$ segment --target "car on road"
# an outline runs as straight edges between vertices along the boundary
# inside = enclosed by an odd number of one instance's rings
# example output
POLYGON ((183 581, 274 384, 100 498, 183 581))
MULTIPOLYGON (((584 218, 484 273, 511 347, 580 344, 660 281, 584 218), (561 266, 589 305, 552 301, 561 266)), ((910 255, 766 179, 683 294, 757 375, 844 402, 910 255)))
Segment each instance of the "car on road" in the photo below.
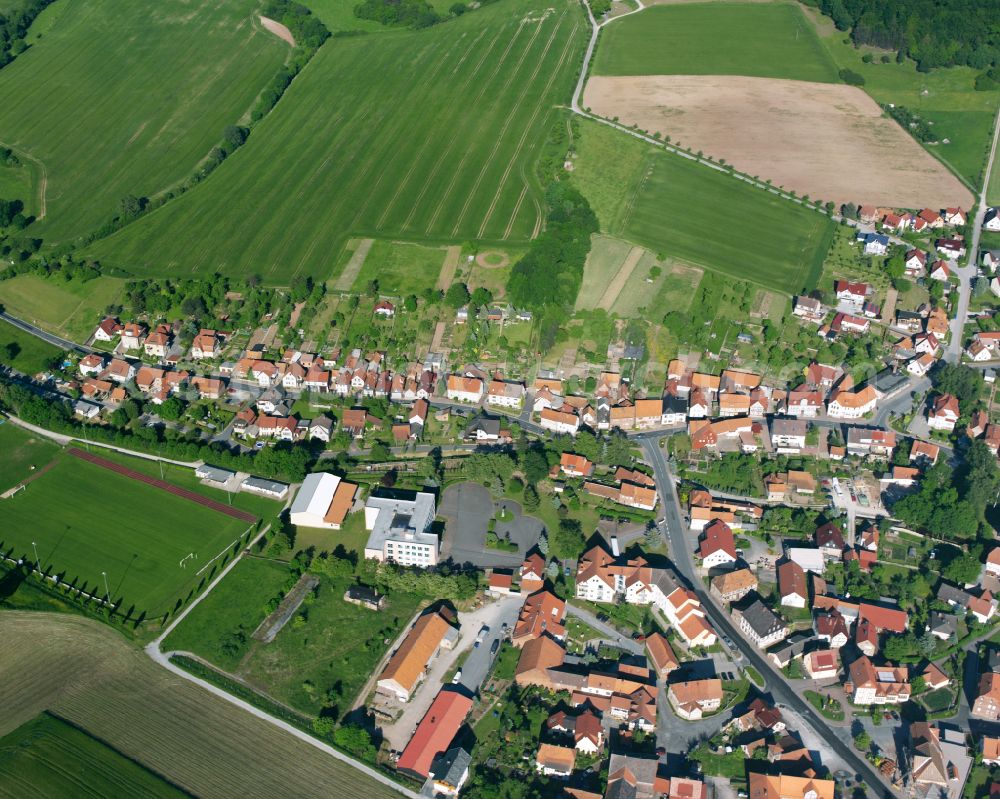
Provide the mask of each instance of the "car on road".
POLYGON ((500 639, 495 639, 492 644, 490 650, 490 655, 495 655, 499 647, 500 643, 500 639))
POLYGON ((451 683, 456 684, 460 682, 462 677, 462 671, 460 668, 453 677, 451 683))

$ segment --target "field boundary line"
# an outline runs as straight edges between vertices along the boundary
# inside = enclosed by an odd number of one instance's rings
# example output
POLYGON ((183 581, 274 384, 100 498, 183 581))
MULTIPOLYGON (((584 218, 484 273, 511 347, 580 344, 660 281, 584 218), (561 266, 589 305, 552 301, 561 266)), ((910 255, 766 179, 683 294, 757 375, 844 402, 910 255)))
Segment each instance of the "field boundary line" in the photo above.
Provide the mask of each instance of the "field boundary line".
POLYGON ((0 141, 0 145, 9 149, 19 156, 24 158, 36 166, 39 170, 37 192, 37 201, 38 207, 36 217, 36 221, 44 219, 47 212, 47 170, 43 161, 35 156, 8 143, 0 141))
POLYGON ((449 288, 454 278, 460 261, 461 253, 461 247, 457 245, 447 247, 436 284, 436 290, 445 291, 449 288))
POLYGON ((237 509, 206 496, 159 479, 151 477, 114 462, 75 447, 70 447, 66 452, 71 456, 118 474, 133 480, 161 490, 223 514, 252 524, 257 521, 258 517, 245 511, 237 509))

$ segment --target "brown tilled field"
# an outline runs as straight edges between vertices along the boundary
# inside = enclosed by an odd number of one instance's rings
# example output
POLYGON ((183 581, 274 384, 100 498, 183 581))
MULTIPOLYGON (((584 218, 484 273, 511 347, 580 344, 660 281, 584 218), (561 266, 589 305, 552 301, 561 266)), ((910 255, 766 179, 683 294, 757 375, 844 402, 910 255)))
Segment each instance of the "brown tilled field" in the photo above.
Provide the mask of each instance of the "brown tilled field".
POLYGON ((892 120, 883 116, 880 107, 860 89, 843 85, 739 76, 673 76, 590 77, 583 102, 596 113, 651 132, 657 131, 688 148, 725 161, 741 171, 822 201, 866 203, 898 207, 971 207, 973 197, 966 187, 892 120))
POLYGON ((115 631, 96 622, 69 615, 0 611, 0 637, 4 642, 0 662, 0 737, 48 709, 196 796, 265 799, 277 796, 362 796, 374 799, 392 799, 400 794, 287 733, 159 667, 115 631))

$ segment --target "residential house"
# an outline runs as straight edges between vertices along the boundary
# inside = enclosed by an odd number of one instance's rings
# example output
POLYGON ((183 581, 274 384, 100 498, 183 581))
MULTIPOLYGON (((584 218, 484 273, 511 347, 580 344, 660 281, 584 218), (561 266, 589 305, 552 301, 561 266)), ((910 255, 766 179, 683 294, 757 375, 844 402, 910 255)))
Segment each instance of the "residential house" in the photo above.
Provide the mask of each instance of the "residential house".
POLYGON ((829 779, 821 779, 814 776, 799 776, 784 773, 776 774, 748 771, 748 793, 751 799, 835 799, 836 783, 829 779))
POLYGON ((844 302, 861 307, 871 292, 871 286, 866 283, 854 283, 842 280, 837 280, 834 284, 834 289, 838 302, 844 302))
POLYGON ((575 763, 576 749, 547 743, 541 743, 535 757, 536 770, 543 775, 563 778, 567 777, 572 773, 575 763))
POLYGON ((971 715, 977 718, 992 721, 1000 721, 1000 673, 989 671, 981 674, 977 687, 974 701, 971 708, 971 715))
POLYGON ((874 387, 868 386, 858 391, 854 391, 843 389, 836 390, 832 396, 827 406, 827 415, 832 418, 859 418, 874 411, 876 406, 876 393, 874 387))
POLYGON ((190 353, 191 358, 195 360, 212 359, 218 355, 220 338, 216 330, 208 329, 201 329, 192 342, 190 353))
POLYGON ((568 477, 589 477, 593 474, 594 468, 594 464, 585 457, 568 452, 564 452, 561 456, 559 468, 562 473, 568 477))
POLYGON ((540 414, 540 424, 542 428, 555 433, 567 433, 575 436, 579 428, 580 421, 576 414, 552 409, 543 409, 540 414))
POLYGON ((169 349, 173 338, 171 329, 169 325, 162 324, 157 326, 155 330, 148 335, 143 342, 143 350, 148 357, 165 358, 169 349))
POLYGON ((770 609, 757 594, 752 594, 753 598, 747 597, 743 607, 733 607, 732 616, 745 636, 760 649, 764 649, 788 636, 790 630, 781 618, 770 609))
POLYGON ((311 440, 316 439, 328 443, 333 436, 334 420, 324 415, 320 415, 309 421, 308 430, 308 438, 311 440))
POLYGON ((930 466, 936 463, 940 449, 937 445, 927 442, 919 440, 915 440, 912 444, 909 459, 911 464, 915 464, 919 466, 930 466))
MULTIPOLYGON (((439 692, 424 715, 396 763, 396 769, 423 782, 432 772, 436 782, 447 770, 440 765, 440 755, 445 752, 445 761, 455 738, 472 708, 473 700, 463 692, 445 687, 439 692)), ((454 782, 462 782, 461 777, 454 782)))
POLYGON ((141 348, 147 332, 147 328, 142 323, 131 322, 125 324, 120 331, 121 335, 121 346, 122 350, 137 350, 141 348))
POLYGON ((771 443, 777 454, 800 454, 805 447, 809 423, 802 419, 794 418, 790 419, 778 418, 771 421, 771 443))
POLYGON ((679 666, 679 662, 667 638, 657 631, 646 637, 645 644, 649 658, 658 677, 662 679, 679 666))
POLYGON ((796 296, 793 310, 793 314, 801 319, 818 324, 822 322, 826 314, 826 309, 819 300, 806 296, 796 296))
POLYGON ((721 680, 717 678, 709 678, 668 684, 668 698, 678 716, 687 720, 697 720, 702 718, 704 714, 716 711, 720 708, 723 696, 723 689, 721 680))
POLYGON ((942 238, 936 240, 935 245, 937 251, 945 256, 956 260, 965 257, 966 253, 966 248, 963 240, 954 238, 942 238))
POLYGON ((929 275, 930 279, 942 282, 947 282, 951 276, 951 271, 946 261, 938 260, 932 266, 929 275))
POLYGON ((847 445, 847 451, 849 455, 864 457, 874 457, 884 459, 890 459, 896 445, 896 432, 875 428, 852 427, 848 428, 847 445))
POLYGON ((827 522, 817 528, 814 534, 814 540, 817 547, 827 560, 840 561, 845 545, 845 541, 842 529, 837 522, 827 522))
POLYGON ((558 640, 565 639, 566 632, 563 622, 566 611, 566 603, 550 591, 542 590, 530 595, 525 599, 511 635, 511 643, 519 648, 529 641, 544 634, 558 640))
POLYGON ((133 379, 136 374, 136 368, 132 363, 118 358, 113 358, 101 375, 101 377, 117 383, 123 384, 133 379))
POLYGON ((846 645, 848 638, 848 630, 849 626, 846 619, 835 607, 827 612, 817 612, 814 617, 813 628, 819 640, 827 642, 831 649, 838 649, 846 645))
POLYGON ((732 529, 723 521, 716 519, 710 523, 704 528, 699 536, 699 544, 698 553, 703 568, 709 570, 735 562, 738 558, 732 529))
POLYGON ((889 238, 883 234, 869 233, 859 231, 856 237, 862 244, 864 255, 875 256, 885 255, 888 249, 889 243, 889 238))
POLYGON ((958 399, 954 395, 944 394, 936 396, 928 412, 927 422, 930 429, 953 432, 960 414, 958 399))
POLYGON ((826 649, 812 651, 804 656, 803 667, 806 674, 813 680, 821 680, 834 679, 838 676, 839 668, 837 653, 832 650, 826 649))
POLYGON ((785 413, 793 417, 816 418, 823 410, 823 395, 819 390, 800 388, 789 392, 785 405, 785 413))
POLYGON ((100 373, 104 370, 106 361, 104 357, 96 353, 92 353, 81 358, 78 364, 78 369, 81 375, 88 376, 96 375, 100 373))
POLYGON ((910 723, 908 732, 909 742, 906 748, 911 795, 923 797, 940 797, 944 799, 961 799, 965 783, 972 765, 965 742, 966 732, 952 727, 923 721, 910 723))
POLYGON ((781 605, 799 608, 805 608, 808 598, 808 591, 806 585, 805 573, 801 566, 792 561, 784 561, 778 565, 777 572, 778 588, 781 605))
POLYGON ((489 382, 486 397, 487 403, 494 406, 512 409, 519 409, 524 401, 525 389, 523 383, 495 379, 489 382))
MULTIPOLYGON (((612 753, 608 768, 607 788, 604 799, 651 799, 655 796, 654 785, 657 780, 658 759, 652 757, 637 756, 612 753)), ((691 799, 700 799, 692 794, 691 799)))
POLYGON ((710 585, 710 591, 723 602, 736 602, 740 600, 752 591, 756 591, 758 587, 758 580, 755 574, 748 568, 744 568, 721 574, 712 579, 710 585))
POLYGON ((448 376, 446 394, 448 399, 461 402, 478 403, 482 400, 485 390, 484 381, 478 378, 452 374, 448 376))
POLYGON ((552 715, 546 722, 546 726, 550 731, 573 737, 575 750, 591 756, 597 754, 603 746, 604 740, 604 733, 600 719, 594 711, 589 708, 578 715, 569 714, 563 711, 559 711, 552 715))
POLYGON ((905 666, 894 666, 890 664, 876 666, 868 656, 863 655, 851 663, 849 670, 850 682, 845 689, 851 696, 851 700, 857 705, 886 704, 900 704, 910 699, 909 669, 905 666))
POLYGON ((106 317, 96 327, 92 336, 94 341, 100 341, 109 342, 113 340, 115 336, 119 335, 123 329, 123 325, 118 322, 118 320, 112 317, 106 317))
POLYGON ((536 550, 528 554, 519 570, 521 590, 528 593, 535 592, 543 587, 545 578, 545 558, 536 550))
POLYGON ((922 250, 914 248, 907 251, 904 263, 907 276, 913 278, 921 277, 926 267, 927 259, 927 254, 922 250))

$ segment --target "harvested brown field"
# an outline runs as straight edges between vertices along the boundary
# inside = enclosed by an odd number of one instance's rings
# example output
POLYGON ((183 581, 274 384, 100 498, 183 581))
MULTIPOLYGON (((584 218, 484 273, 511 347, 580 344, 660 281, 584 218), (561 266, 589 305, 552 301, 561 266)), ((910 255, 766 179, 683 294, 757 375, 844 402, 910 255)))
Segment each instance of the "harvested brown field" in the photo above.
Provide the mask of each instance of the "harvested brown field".
POLYGON ((590 77, 587 85, 584 104, 600 115, 671 137, 672 141, 733 165, 737 170, 823 201, 866 203, 897 207, 971 207, 973 197, 963 184, 894 122, 883 115, 879 106, 860 89, 844 85, 756 77, 675 75, 661 76, 590 77))
POLYGON ((48 709, 196 796, 253 798, 330 796, 330 786, 337 786, 340 795, 390 799, 399 794, 308 744, 163 669, 109 627, 76 616, 8 611, 0 614, 0 637, 4 642, 0 660, 0 735, 4 735, 48 709))
POLYGON ((277 21, 261 15, 259 19, 264 28, 284 41, 294 48, 296 44, 294 38, 290 30, 284 25, 277 21))

